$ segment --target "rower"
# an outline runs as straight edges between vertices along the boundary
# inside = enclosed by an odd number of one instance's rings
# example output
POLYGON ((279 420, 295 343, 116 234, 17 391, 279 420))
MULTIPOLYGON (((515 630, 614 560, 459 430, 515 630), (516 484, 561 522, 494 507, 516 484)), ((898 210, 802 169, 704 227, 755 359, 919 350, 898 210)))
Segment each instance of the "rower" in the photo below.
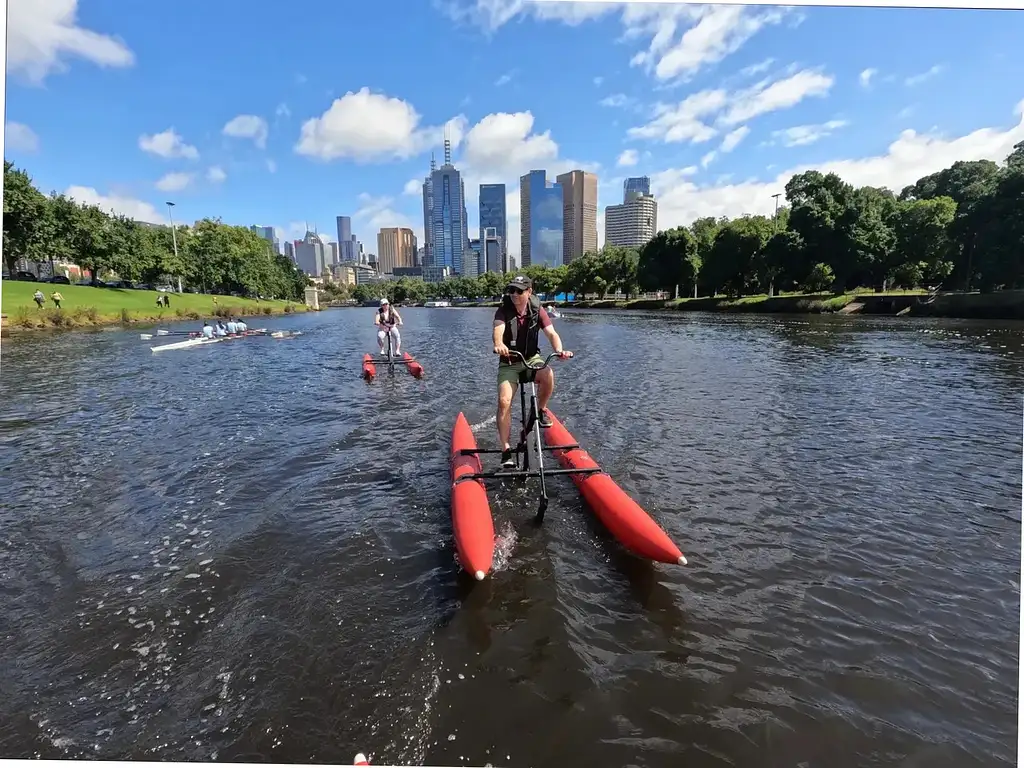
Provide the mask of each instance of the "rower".
POLYGON ((227 330, 224 325, 222 320, 218 320, 215 330, 215 334, 220 337, 223 337, 227 335, 227 330))
POLYGON ((245 333, 247 330, 247 324, 240 319, 236 319, 236 329, 238 333, 245 333))
POLYGON ((229 318, 226 324, 226 329, 228 334, 233 335, 237 333, 237 327, 235 322, 233 318, 229 318))
POLYGON ((210 339, 214 337, 214 330, 208 322, 204 322, 204 325, 201 332, 203 337, 210 339))

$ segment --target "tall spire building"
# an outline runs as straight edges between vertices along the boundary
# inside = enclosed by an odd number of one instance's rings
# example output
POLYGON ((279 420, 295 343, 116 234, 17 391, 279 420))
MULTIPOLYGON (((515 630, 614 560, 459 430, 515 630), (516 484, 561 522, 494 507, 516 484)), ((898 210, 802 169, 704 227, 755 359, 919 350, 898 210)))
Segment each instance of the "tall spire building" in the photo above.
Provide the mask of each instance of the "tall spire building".
POLYGON ((425 219, 429 221, 429 226, 425 226, 425 239, 431 246, 426 255, 432 267, 447 267, 455 274, 464 274, 464 259, 468 246, 468 227, 464 183, 460 172, 452 165, 450 139, 446 127, 444 145, 444 164, 439 168, 432 167, 429 183, 429 209, 428 213, 427 183, 424 184, 424 197, 425 219))

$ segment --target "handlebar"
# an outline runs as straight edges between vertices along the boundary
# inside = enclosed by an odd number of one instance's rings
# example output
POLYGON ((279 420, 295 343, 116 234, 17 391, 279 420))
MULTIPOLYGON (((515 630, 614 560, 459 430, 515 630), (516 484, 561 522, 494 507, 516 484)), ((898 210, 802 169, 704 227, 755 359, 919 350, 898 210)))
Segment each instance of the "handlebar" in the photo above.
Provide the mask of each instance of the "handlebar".
POLYGON ((535 365, 530 365, 522 354, 518 350, 510 349, 509 352, 509 358, 513 355, 520 357, 527 368, 533 370, 540 370, 547 367, 552 358, 563 358, 562 354, 555 352, 548 355, 545 359, 543 363, 535 365))

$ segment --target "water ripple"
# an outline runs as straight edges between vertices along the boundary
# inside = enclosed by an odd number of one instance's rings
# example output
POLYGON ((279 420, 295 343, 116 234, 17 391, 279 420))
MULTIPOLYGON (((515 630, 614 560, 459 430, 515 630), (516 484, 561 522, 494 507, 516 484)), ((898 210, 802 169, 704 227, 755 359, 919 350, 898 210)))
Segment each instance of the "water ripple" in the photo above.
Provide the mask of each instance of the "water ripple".
POLYGON ((372 384, 360 380, 359 360, 374 344, 367 310, 346 310, 269 320, 266 325, 305 331, 297 340, 261 339, 154 355, 135 333, 114 331, 25 337, 4 344, 4 407, 0 419, 0 472, 6 491, 0 513, 0 746, 6 756, 343 763, 362 750, 376 763, 501 764, 951 766, 1012 764, 1014 750, 1020 575, 1021 398, 1024 356, 1019 324, 829 317, 680 316, 570 311, 558 326, 577 359, 557 365, 554 410, 589 451, 679 542, 692 564, 680 570, 638 561, 611 540, 565 478, 554 478, 545 526, 531 524, 536 490, 517 482, 490 488, 498 540, 494 578, 474 585, 457 576, 448 506, 447 443, 454 414, 464 410, 481 445, 494 444, 494 359, 489 350, 489 310, 407 310, 404 345, 426 365, 424 380, 382 370, 372 384))

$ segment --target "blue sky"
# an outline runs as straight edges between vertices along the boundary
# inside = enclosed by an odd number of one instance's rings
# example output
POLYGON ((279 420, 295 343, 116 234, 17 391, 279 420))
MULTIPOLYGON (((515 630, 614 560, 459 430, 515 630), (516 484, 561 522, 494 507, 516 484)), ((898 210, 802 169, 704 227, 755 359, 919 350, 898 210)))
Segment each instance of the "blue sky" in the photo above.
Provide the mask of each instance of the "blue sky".
POLYGON ((371 253, 379 226, 409 225, 422 237, 420 188, 433 149, 439 157, 445 124, 456 142, 455 161, 466 177, 471 233, 475 237, 477 184, 505 181, 509 195, 510 251, 518 253, 518 177, 532 168, 592 170, 599 176, 599 237, 603 241, 603 208, 621 201, 622 178, 647 173, 659 202, 659 228, 688 223, 697 216, 768 212, 791 173, 810 167, 836 171, 852 183, 900 187, 960 159, 1003 159, 1015 142, 1024 140, 1024 13, 1000 11, 528 2, 521 0, 384 0, 372 3, 298 0, 287 7, 264 0, 186 0, 165 6, 109 0, 10 0, 5 156, 28 169, 38 185, 143 218, 164 220, 164 200, 174 200, 179 222, 215 215, 235 224, 274 225, 286 239, 300 237, 306 221, 333 239, 335 215, 353 215, 353 229, 371 253))

